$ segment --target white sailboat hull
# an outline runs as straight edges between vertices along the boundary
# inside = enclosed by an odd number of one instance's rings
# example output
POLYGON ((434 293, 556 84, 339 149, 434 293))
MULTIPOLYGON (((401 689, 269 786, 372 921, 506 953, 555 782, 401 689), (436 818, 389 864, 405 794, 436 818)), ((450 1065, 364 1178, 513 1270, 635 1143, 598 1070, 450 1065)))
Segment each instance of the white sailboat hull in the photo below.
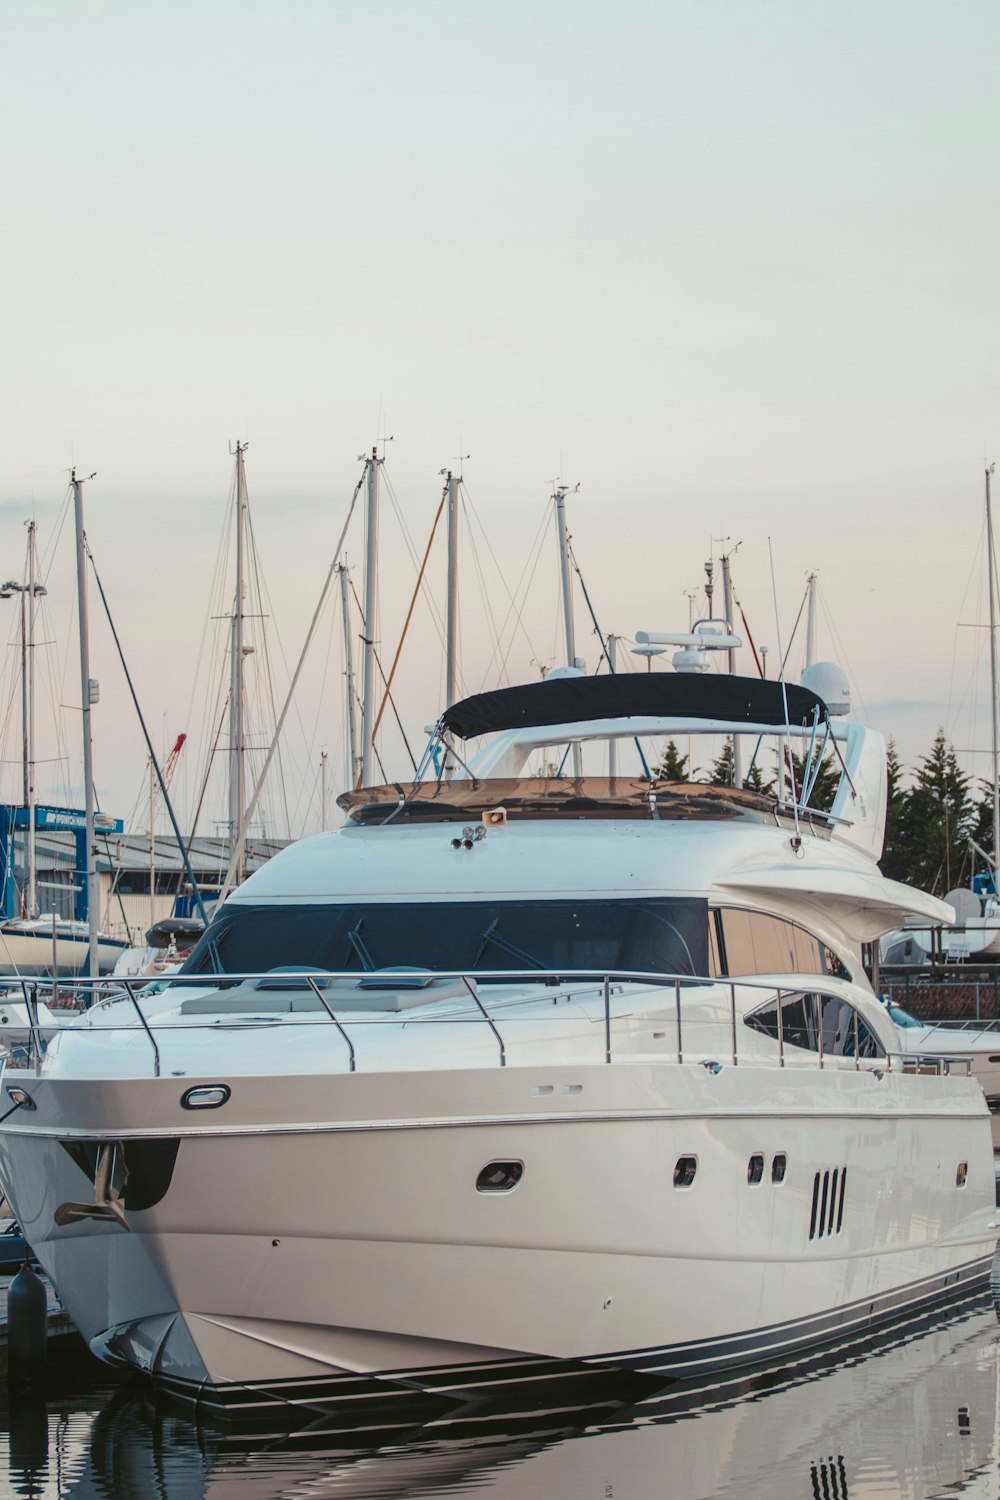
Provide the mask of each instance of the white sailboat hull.
POLYGON ((192 1124, 177 1102, 194 1080, 37 1081, 37 1111, 0 1135, 0 1173, 29 1241, 90 1346, 105 1359, 129 1363, 201 1404, 245 1412, 275 1400, 322 1406, 419 1389, 451 1393, 580 1367, 691 1374, 801 1347, 892 1317, 986 1277, 996 1239, 992 1153, 985 1104, 972 1080, 768 1069, 620 1065, 383 1076, 245 1078, 234 1083, 234 1120, 192 1124), (64 1147, 114 1138, 169 1153, 184 1130, 158 1201, 133 1211, 125 1190, 125 1224, 115 1221, 54 1222, 61 1203, 93 1200, 92 1181, 64 1147), (524 1176, 510 1193, 477 1193, 477 1173, 496 1159, 522 1161, 524 1176), (698 1158, 692 1187, 674 1187, 674 1166, 681 1155, 698 1158), (765 1156, 764 1181, 748 1183, 748 1158, 765 1156), (784 1181, 771 1181, 773 1158, 788 1159, 784 1181), (969 1166, 965 1187, 956 1185, 959 1163, 969 1166), (448 1117, 435 1113, 448 1086, 448 1117))
MULTIPOLYGON (((86 972, 89 950, 86 932, 67 931, 65 926, 58 928, 54 941, 51 927, 41 923, 36 926, 0 926, 0 978, 37 975, 51 976, 54 970, 59 977, 70 977, 86 972)), ((101 974, 110 973, 124 950, 125 944, 99 935, 98 942, 98 967, 101 974)))

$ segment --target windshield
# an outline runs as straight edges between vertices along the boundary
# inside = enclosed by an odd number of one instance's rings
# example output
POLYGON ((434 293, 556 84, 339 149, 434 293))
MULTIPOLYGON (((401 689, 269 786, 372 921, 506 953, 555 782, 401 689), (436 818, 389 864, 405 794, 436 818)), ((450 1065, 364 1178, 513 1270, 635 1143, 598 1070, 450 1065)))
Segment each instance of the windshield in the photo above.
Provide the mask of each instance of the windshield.
POLYGON ((640 900, 522 901, 297 905, 227 905, 198 942, 181 973, 259 973, 290 964, 316 969, 369 971, 393 966, 469 972, 476 970, 632 970, 705 976, 708 962, 708 912, 705 900, 685 898, 640 900))

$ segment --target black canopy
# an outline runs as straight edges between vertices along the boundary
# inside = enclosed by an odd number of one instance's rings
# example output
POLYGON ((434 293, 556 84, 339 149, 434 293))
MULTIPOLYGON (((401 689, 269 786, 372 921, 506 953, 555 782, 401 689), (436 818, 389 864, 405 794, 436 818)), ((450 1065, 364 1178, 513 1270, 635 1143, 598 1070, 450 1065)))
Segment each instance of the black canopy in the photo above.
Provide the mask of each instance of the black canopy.
POLYGON ((444 727, 462 739, 503 730, 637 716, 714 719, 729 722, 781 726, 786 723, 785 699, 787 694, 787 723, 792 726, 811 726, 817 710, 820 723, 828 720, 828 708, 816 694, 802 686, 752 678, 718 674, 670 674, 661 672, 611 676, 561 678, 502 689, 469 697, 444 711, 444 727))

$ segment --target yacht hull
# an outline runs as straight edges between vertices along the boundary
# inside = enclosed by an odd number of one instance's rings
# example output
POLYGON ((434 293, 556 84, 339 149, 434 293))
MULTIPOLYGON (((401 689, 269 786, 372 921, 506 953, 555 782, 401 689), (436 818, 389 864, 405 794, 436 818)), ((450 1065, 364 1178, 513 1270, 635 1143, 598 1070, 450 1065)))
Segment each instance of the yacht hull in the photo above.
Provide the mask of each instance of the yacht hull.
POLYGON ((958 1294, 987 1276, 996 1238, 993 1164, 987 1111, 974 1081, 833 1071, 634 1065, 488 1070, 441 1074, 233 1079, 231 1102, 195 1125, 178 1101, 195 1080, 33 1081, 34 1111, 19 1111, 0 1131, 0 1175, 27 1237, 83 1335, 102 1358, 130 1364, 200 1404, 246 1415, 275 1401, 315 1408, 426 1391, 457 1398, 472 1388, 617 1369, 684 1376, 772 1357, 909 1313, 924 1302, 958 1294), (120 1215, 78 1213, 101 1198, 96 1152, 115 1143, 125 1166, 120 1215), (495 1161, 523 1162, 523 1177, 510 1192, 477 1192, 479 1172, 495 1161), (698 1163, 691 1187, 673 1184, 681 1156, 698 1163), (763 1180, 752 1183, 751 1156, 763 1156, 763 1180), (783 1180, 772 1181, 775 1157, 787 1160, 783 1180))

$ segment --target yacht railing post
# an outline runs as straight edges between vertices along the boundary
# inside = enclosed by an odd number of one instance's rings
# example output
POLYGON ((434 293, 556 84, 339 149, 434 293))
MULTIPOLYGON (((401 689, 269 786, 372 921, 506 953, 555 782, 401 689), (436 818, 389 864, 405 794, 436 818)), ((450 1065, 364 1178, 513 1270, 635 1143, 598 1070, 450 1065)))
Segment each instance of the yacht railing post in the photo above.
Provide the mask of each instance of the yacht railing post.
POLYGON ((498 1043, 500 1051, 500 1066, 504 1067, 506 1063, 505 1045, 502 1037, 492 1018, 480 999, 474 983, 466 976, 462 976, 462 981, 468 990, 475 1003, 492 1031, 498 1043))
POLYGON ((681 1008, 681 990, 679 979, 675 981, 675 999, 676 1019, 677 1041, 677 1059, 679 1065, 683 1063, 682 1027, 681 1008))
POLYGON ((611 1029, 610 1006, 610 977, 605 974, 603 982, 604 1006, 605 1038, 605 1062, 611 1064, 611 1029))
POLYGON ((40 1068, 42 1057, 40 1035, 38 1023, 37 996, 37 985, 29 986, 22 982, 22 989, 24 996, 26 1009, 28 1013, 31 1041, 29 1057, 33 1056, 35 1068, 40 1068))
POLYGON ((782 993, 780 989, 777 992, 777 1015, 779 1050, 779 1067, 785 1067, 784 1048, 783 1023, 782 993))
POLYGON ((731 1019, 732 1043, 732 1058, 734 1067, 738 1065, 737 1021, 736 1012, 735 984, 731 983, 729 987, 730 991, 731 1019))
POLYGON ((857 1010, 852 1007, 853 1015, 853 1033, 855 1064, 856 1071, 860 1070, 859 1039, 859 1019, 857 1010))
POLYGON ((124 986, 131 1002, 150 1041, 154 1054, 154 1077, 161 1077, 161 1069, 159 1048, 152 1030, 133 990, 133 981, 124 977, 121 981, 124 986))
POLYGON ((349 1050, 349 1071, 352 1073, 356 1071, 356 1059, 354 1046, 343 1025, 330 1007, 315 981, 312 977, 307 977, 307 982, 345 1042, 349 1050))
POLYGON ((823 1017, 823 1005, 824 997, 820 994, 815 994, 817 1023, 818 1031, 818 1052, 819 1068, 824 1069, 823 1017))

